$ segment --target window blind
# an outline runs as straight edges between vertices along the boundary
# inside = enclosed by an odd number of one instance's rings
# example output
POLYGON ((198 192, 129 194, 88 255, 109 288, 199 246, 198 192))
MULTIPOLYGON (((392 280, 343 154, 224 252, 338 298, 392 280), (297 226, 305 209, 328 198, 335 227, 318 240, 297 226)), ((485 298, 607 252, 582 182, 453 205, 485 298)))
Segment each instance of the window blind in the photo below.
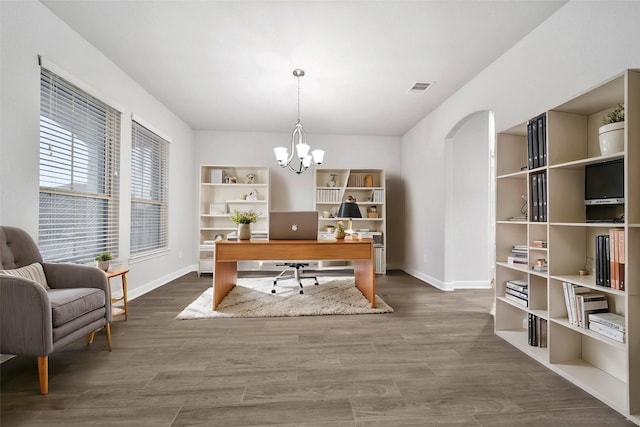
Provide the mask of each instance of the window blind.
POLYGON ((119 215, 118 210, 119 182, 120 112, 99 101, 46 69, 41 68, 40 146, 39 245, 43 258, 48 261, 63 262, 89 262, 99 253, 107 251, 117 258, 118 250, 119 215))
POLYGON ((132 124, 131 188, 131 255, 140 255, 168 248, 168 142, 133 119, 132 124))

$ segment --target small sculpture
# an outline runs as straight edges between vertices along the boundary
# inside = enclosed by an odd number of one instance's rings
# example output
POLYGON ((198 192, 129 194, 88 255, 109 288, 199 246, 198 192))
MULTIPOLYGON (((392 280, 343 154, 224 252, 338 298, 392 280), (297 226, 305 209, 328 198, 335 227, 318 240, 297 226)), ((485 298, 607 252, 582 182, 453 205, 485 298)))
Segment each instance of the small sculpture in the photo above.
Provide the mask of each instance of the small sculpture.
POLYGON ((256 175, 255 173, 250 173, 246 175, 247 180, 246 183, 249 184, 254 184, 256 175))

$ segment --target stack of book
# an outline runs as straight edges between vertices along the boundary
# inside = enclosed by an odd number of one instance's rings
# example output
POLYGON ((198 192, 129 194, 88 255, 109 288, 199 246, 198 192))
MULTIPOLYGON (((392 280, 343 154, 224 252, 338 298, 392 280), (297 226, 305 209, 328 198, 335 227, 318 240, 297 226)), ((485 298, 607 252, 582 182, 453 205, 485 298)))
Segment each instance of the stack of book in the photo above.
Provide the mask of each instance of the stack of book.
POLYGON ((520 244, 514 244, 512 247, 511 256, 508 256, 507 259, 508 264, 528 264, 528 246, 520 244))
POLYGON ((528 284, 526 280, 510 280, 506 282, 505 293, 505 298, 515 302, 516 303, 528 307, 528 284))
POLYGON ((586 329, 589 327, 589 315, 592 314, 608 312, 608 301, 605 294, 597 292, 592 292, 591 289, 578 285, 566 282, 563 282, 563 288, 567 312, 568 321, 572 325, 586 329))
POLYGON ((528 343, 530 346, 541 347, 547 347, 547 320, 533 314, 529 313, 528 316, 528 343))
POLYGON ((624 229, 611 229, 608 235, 597 235, 595 238, 596 245, 595 250, 595 267, 596 285, 601 286, 610 287, 614 289, 625 290, 625 265, 626 261, 624 229))
POLYGON ((544 172, 530 174, 531 198, 531 217, 533 222, 547 222, 547 190, 546 188, 547 184, 546 171, 544 172))
POLYGON ((589 323, 589 329, 605 336, 619 342, 624 343, 625 339, 625 320, 623 316, 614 313, 607 312, 603 313, 593 313, 588 315, 589 323))
POLYGON ((547 162, 546 137, 546 112, 529 120, 527 124, 528 159, 528 169, 534 169, 540 167, 546 166, 547 162))

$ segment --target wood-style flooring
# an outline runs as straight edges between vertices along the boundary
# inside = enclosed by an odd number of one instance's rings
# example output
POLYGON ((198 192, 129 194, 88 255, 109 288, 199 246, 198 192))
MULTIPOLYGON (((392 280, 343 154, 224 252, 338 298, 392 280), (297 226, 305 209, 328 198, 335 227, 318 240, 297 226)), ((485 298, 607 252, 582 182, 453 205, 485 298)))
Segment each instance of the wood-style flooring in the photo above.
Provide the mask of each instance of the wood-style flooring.
POLYGON ((1 364, 1 426, 321 426, 325 427, 378 426, 631 426, 621 415, 493 335, 492 291, 476 290, 440 291, 402 272, 394 271, 377 279, 377 293, 396 310, 391 314, 251 319, 173 320, 178 313, 211 285, 211 276, 188 274, 129 303, 129 321, 117 320, 112 324, 113 352, 107 352, 104 332, 99 332, 91 347, 80 341, 50 356, 50 394, 44 397, 39 394, 36 358, 19 356, 1 364))

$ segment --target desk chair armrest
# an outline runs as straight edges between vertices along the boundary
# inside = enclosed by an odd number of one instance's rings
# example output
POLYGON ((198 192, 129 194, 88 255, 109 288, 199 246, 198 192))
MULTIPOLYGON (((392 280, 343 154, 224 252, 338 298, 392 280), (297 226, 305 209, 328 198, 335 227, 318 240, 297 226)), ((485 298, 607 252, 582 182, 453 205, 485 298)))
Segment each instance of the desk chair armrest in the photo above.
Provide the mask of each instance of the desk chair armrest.
POLYGON ((38 356, 45 356, 53 352, 52 312, 49 297, 46 290, 39 284, 30 280, 12 276, 0 275, 0 353, 38 356))

